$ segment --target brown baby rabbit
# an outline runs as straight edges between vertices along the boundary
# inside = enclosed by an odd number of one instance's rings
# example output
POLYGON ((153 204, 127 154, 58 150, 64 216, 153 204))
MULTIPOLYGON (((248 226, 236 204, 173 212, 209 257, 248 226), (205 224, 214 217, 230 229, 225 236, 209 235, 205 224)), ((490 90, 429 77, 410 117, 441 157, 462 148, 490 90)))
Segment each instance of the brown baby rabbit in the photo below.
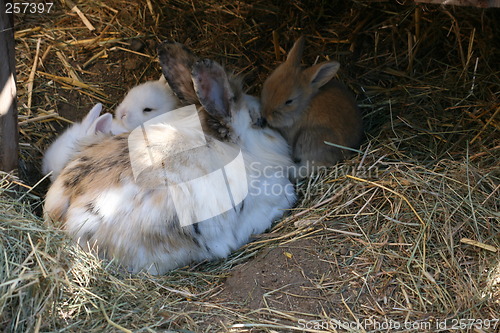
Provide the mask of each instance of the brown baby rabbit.
POLYGON ((293 179, 299 179, 309 175, 315 167, 332 165, 349 155, 349 150, 329 145, 324 142, 350 148, 358 148, 363 134, 361 114, 352 95, 342 83, 333 79, 340 66, 338 62, 332 61, 320 63, 304 69, 300 66, 304 43, 304 38, 300 37, 293 46, 285 62, 278 66, 274 72, 264 82, 261 98, 263 115, 269 125, 279 131, 289 143, 292 149, 292 158, 298 168, 289 176, 293 179))

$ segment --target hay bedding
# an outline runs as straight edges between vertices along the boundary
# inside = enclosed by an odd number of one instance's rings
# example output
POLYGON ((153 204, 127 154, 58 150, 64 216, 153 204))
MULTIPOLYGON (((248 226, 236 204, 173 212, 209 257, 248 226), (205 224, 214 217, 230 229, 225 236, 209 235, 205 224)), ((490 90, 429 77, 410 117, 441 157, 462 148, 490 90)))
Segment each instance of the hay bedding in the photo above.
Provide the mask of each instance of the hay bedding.
POLYGON ((350 331, 383 331, 408 322, 407 332, 450 330, 457 320, 475 319, 463 331, 494 332, 492 319, 500 319, 500 271, 498 133, 500 51, 498 10, 360 1, 227 2, 223 1, 147 1, 81 1, 77 6, 96 30, 90 31, 76 13, 57 1, 51 14, 16 16, 16 31, 22 166, 19 180, 2 173, 0 233, 0 326, 5 332, 108 331, 256 332, 333 331, 339 323, 351 324, 350 331), (183 268, 161 277, 129 275, 78 250, 58 230, 43 224, 38 215, 46 184, 38 184, 41 153, 65 124, 80 119, 99 100, 111 111, 129 87, 148 79, 156 79, 160 72, 155 59, 155 46, 165 37, 183 42, 202 56, 218 60, 237 73, 244 73, 250 93, 257 93, 265 77, 275 67, 299 33, 308 35, 305 64, 332 58, 341 61, 340 77, 357 95, 365 117, 367 137, 360 154, 330 170, 322 172, 298 187, 302 198, 295 208, 269 231, 226 260, 183 268), (299 320, 318 320, 306 330, 299 320))

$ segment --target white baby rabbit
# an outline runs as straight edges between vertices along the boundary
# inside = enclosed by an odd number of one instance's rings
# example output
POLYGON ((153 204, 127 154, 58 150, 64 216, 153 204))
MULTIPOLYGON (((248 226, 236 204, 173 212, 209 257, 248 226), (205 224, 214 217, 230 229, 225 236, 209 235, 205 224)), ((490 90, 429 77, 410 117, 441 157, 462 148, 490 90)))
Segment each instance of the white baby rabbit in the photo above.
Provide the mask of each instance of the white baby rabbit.
POLYGON ((64 131, 48 148, 44 154, 42 165, 42 173, 45 175, 52 171, 50 178, 52 182, 54 181, 61 171, 77 152, 79 141, 89 136, 92 136, 98 133, 102 133, 109 134, 112 130, 112 116, 109 112, 99 117, 103 105, 99 103, 92 108, 81 122, 76 122, 64 131))
MULTIPOLYGON (((183 104, 196 102, 199 111, 192 116, 175 119, 181 125, 175 126, 168 122, 151 124, 131 133, 108 137, 81 147, 81 151, 67 166, 49 189, 45 200, 44 213, 46 220, 61 222, 68 234, 86 250, 97 252, 101 257, 114 258, 132 272, 144 270, 152 274, 161 274, 191 262, 222 258, 249 241, 251 235, 263 232, 294 203, 296 196, 285 170, 292 165, 286 141, 274 129, 257 127, 249 109, 257 106, 255 98, 243 94, 240 83, 230 78, 218 63, 208 60, 199 60, 180 43, 164 42, 159 49, 159 57, 165 77, 183 104), (147 132, 147 143, 141 157, 133 156, 134 145, 141 141, 134 141, 134 134, 147 132), (137 177, 134 165, 142 166, 142 173, 137 177), (227 201, 220 199, 225 192, 227 201), (200 138, 205 144, 199 145, 200 138), (219 183, 212 182, 218 177, 219 183)), ((164 115, 180 114, 173 111, 164 115)))
POLYGON ((349 155, 349 150, 338 147, 358 148, 363 134, 361 114, 352 95, 343 84, 333 78, 340 67, 339 63, 334 61, 320 63, 305 69, 300 66, 304 43, 304 38, 300 37, 294 44, 285 62, 278 66, 272 74, 264 82, 261 98, 263 115, 269 125, 277 130, 286 138, 292 149, 292 158, 298 167, 300 175, 296 174, 294 178, 300 178, 308 175, 315 166, 328 166, 334 164, 349 155), (325 143, 329 142, 337 145, 337 147, 325 143))
POLYGON ((88 114, 81 123, 76 123, 69 128, 53 142, 44 155, 42 166, 42 171, 44 175, 52 171, 50 178, 52 182, 74 154, 77 147, 76 143, 83 138, 94 134, 101 133, 117 135, 123 133, 129 132, 146 121, 166 112, 176 108, 179 102, 173 93, 163 75, 159 80, 146 82, 131 89, 116 110, 114 120, 111 114, 105 114, 99 117, 102 108, 102 104, 97 104, 88 114))
POLYGON ((169 86, 163 74, 159 80, 146 82, 132 88, 126 95, 121 103, 117 108, 115 112, 115 121, 117 126, 121 126, 129 131, 134 129, 148 120, 172 110, 178 107, 179 102, 169 86))

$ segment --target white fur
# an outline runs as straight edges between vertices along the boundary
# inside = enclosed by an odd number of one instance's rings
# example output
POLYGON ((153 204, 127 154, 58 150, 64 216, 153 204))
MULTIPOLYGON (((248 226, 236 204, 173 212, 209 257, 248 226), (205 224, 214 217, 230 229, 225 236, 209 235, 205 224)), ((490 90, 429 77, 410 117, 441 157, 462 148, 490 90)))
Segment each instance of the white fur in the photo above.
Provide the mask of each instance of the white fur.
POLYGON ((132 88, 126 95, 121 103, 117 108, 115 112, 115 120, 118 125, 130 131, 150 119, 174 109, 178 106, 179 102, 177 98, 172 91, 163 76, 159 80, 146 82, 132 88), (151 109, 151 111, 143 111, 146 109, 151 109))
POLYGON ((50 145, 44 154, 42 165, 42 173, 46 175, 52 172, 50 176, 51 181, 54 181, 61 171, 76 153, 79 141, 87 137, 95 135, 97 133, 104 133, 108 134, 111 130, 112 126, 112 116, 110 113, 99 116, 102 109, 102 104, 98 103, 93 107, 81 122, 76 122, 67 129, 50 145))
POLYGON ((207 137, 207 144, 172 156, 168 153, 173 151, 182 152, 187 141, 194 140, 192 130, 198 117, 187 118, 171 133, 171 124, 157 124, 147 134, 148 142, 155 144, 138 161, 145 164, 141 176, 135 180, 131 165, 114 165, 111 156, 99 155, 100 149, 106 146, 112 151, 124 144, 124 135, 105 138, 88 150, 97 154, 89 163, 84 145, 81 154, 87 159, 74 158, 48 191, 44 209, 45 219, 52 219, 54 215, 59 215, 67 232, 86 249, 97 251, 102 257, 113 258, 133 272, 144 270, 152 274, 161 274, 192 262, 223 258, 249 241, 251 235, 262 233, 296 201, 296 195, 287 175, 287 170, 292 164, 287 143, 278 133, 269 128, 259 129, 253 127, 249 111, 259 107, 257 99, 245 96, 231 111, 232 115, 228 125, 234 137, 228 142, 223 142, 207 137), (249 190, 243 201, 226 210, 226 204, 213 197, 228 189, 236 196, 249 190), (65 187, 68 182, 78 184, 80 166, 90 166, 103 165, 93 170, 92 177, 83 175, 79 182, 87 182, 83 193, 65 187), (194 225, 180 226, 177 215, 196 222, 201 211, 210 213, 210 209, 224 212, 194 225), (228 167, 240 153, 243 157, 246 179, 241 174, 228 167), (226 182, 215 184, 204 176, 213 172, 221 172, 224 168, 226 182))
POLYGON ((118 135, 124 133, 129 132, 129 130, 123 126, 123 123, 115 118, 112 119, 111 128, 111 134, 114 135, 118 135))
POLYGON ((129 132, 146 121, 176 108, 178 104, 178 100, 173 93, 163 76, 159 80, 146 82, 131 89, 117 109, 115 113, 115 118, 111 119, 112 115, 108 114, 98 117, 102 109, 102 104, 96 104, 84 119, 80 123, 76 123, 71 126, 52 143, 45 153, 42 164, 42 171, 44 175, 52 172, 50 178, 53 182, 60 172, 75 154, 78 141, 99 132, 116 135, 129 132), (153 110, 149 112, 142 111, 147 107, 153 110))

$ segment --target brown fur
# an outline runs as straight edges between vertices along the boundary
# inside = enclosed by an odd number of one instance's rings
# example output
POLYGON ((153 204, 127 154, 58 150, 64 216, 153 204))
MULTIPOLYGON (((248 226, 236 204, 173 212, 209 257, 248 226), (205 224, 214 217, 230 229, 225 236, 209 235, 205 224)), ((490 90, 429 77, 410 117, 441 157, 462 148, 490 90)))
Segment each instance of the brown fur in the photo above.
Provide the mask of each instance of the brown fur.
POLYGON ((193 88, 193 84, 191 80, 191 70, 198 57, 192 53, 189 49, 182 44, 171 41, 164 41, 158 48, 159 59, 162 66, 163 73, 170 86, 180 101, 187 105, 197 103, 198 100, 193 88))
POLYGON ((360 112, 352 95, 341 82, 331 79, 338 69, 339 64, 335 62, 328 62, 317 64, 306 69, 300 68, 300 62, 304 41, 301 37, 294 45, 286 61, 273 72, 264 83, 261 99, 262 103, 263 114, 270 126, 278 130, 287 140, 292 148, 292 156, 295 162, 304 165, 308 162, 317 165, 333 165, 347 156, 350 151, 326 145, 325 141, 352 148, 358 148, 362 137, 362 121, 360 112))
POLYGON ((122 134, 86 147, 68 167, 64 169, 62 175, 64 175, 66 189, 77 194, 90 192, 95 189, 110 187, 119 183, 120 177, 131 176, 131 172, 128 148, 127 134, 122 134), (106 156, 105 159, 95 157, 106 156))
MULTIPOLYGON (((158 47, 159 59, 163 74, 175 94, 179 99, 183 105, 196 104, 199 111, 199 115, 204 132, 208 135, 223 141, 230 141, 231 137, 231 131, 226 125, 228 120, 213 110, 208 111, 201 105, 194 87, 192 75, 193 68, 196 68, 201 61, 206 65, 210 65, 210 61, 199 59, 194 53, 181 43, 170 41, 165 41, 158 47)), ((243 95, 241 79, 233 77, 228 77, 230 86, 234 96, 228 99, 234 103, 238 103, 243 95)), ((196 77, 203 78, 199 73, 196 77)))

